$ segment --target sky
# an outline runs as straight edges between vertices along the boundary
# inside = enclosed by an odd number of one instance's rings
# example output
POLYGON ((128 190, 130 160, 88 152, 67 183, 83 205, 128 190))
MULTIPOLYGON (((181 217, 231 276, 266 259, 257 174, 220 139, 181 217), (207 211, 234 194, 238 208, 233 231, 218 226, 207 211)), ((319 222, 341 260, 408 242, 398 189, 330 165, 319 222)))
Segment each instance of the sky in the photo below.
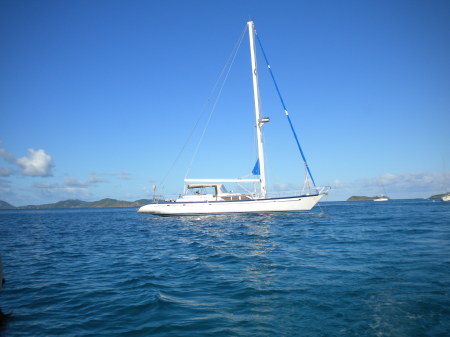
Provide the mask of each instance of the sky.
MULTIPOLYGON (((353 195, 377 195, 385 193, 392 198, 425 198, 445 191, 450 185, 450 2, 434 0, 345 0, 241 1, 231 0, 141 1, 137 0, 23 1, 1 0, 0 8, 0 199, 16 206, 48 203, 69 199, 91 201, 107 198, 132 201, 153 196, 152 186, 156 184, 157 194, 174 195, 183 192, 183 178, 237 178, 250 174, 256 160, 255 135, 248 39, 245 34, 223 87, 215 84, 249 20, 253 20, 317 185, 331 185, 328 201, 344 200, 353 195), (213 87, 221 96, 211 95, 213 87)), ((263 114, 272 120, 264 126, 269 194, 285 190, 299 190, 303 183, 304 167, 262 58, 258 60, 263 114)))

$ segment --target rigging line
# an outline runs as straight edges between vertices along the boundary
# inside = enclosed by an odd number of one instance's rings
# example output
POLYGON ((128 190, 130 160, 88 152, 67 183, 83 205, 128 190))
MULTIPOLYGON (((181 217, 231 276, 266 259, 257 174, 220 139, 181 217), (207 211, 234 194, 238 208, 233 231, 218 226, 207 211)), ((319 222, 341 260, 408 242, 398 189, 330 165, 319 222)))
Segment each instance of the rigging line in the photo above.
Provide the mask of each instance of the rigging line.
POLYGON ((304 162, 306 170, 309 175, 314 186, 316 186, 315 182, 311 173, 305 156, 299 141, 291 120, 287 109, 276 81, 264 49, 258 35, 255 30, 255 33, 258 43, 260 47, 268 69, 274 84, 280 100, 289 123, 291 130, 293 133, 295 139, 302 158, 304 162))
POLYGON ((164 188, 164 184, 167 178, 177 163, 196 130, 206 110, 207 105, 209 104, 213 96, 220 81, 224 74, 227 67, 231 67, 230 62, 232 62, 232 57, 237 51, 242 41, 243 37, 245 33, 246 27, 245 27, 234 47, 224 66, 218 76, 212 88, 211 89, 207 99, 201 108, 200 113, 194 125, 171 166, 159 184, 164 188))
POLYGON ((245 27, 240 36, 226 64, 221 73, 222 75, 227 67, 226 73, 223 78, 221 85, 216 96, 216 98, 212 107, 206 123, 195 150, 188 167, 185 176, 185 180, 190 172, 193 163, 197 155, 205 134, 210 122, 212 116, 214 112, 217 105, 226 82, 236 57, 241 44, 243 40, 246 29, 245 27))

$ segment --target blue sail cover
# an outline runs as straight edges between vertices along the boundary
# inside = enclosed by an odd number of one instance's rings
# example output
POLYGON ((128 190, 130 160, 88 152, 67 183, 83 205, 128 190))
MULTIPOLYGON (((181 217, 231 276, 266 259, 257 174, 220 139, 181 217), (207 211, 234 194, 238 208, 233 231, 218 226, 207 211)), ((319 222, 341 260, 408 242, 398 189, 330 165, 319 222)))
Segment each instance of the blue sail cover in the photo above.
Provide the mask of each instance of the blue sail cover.
POLYGON ((255 175, 260 175, 260 171, 259 158, 258 158, 252 171, 252 174, 255 175))

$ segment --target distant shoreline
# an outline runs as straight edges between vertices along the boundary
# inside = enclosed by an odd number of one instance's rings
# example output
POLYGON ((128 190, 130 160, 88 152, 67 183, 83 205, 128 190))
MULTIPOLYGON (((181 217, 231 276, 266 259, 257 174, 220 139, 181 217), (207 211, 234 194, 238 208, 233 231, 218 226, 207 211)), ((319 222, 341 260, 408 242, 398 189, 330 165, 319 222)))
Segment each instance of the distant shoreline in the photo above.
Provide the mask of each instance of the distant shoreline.
MULTIPOLYGON (((0 200, 0 210, 31 210, 54 209, 67 209, 100 208, 136 208, 155 202, 153 199, 141 199, 134 201, 126 201, 109 198, 105 198, 94 202, 88 202, 76 199, 72 199, 46 204, 37 205, 15 206, 4 201, 0 200)), ((372 201, 380 197, 378 196, 374 197, 362 196, 352 196, 346 200, 338 201, 326 201, 329 202, 343 202, 366 201, 372 201)), ((442 198, 446 194, 437 194, 439 195, 434 195, 428 198, 413 198, 410 200, 417 199, 429 199, 429 200, 442 198)), ((387 196, 388 200, 394 200, 388 197, 387 196)))
POLYGON ((367 196, 352 196, 345 201, 373 201, 380 198, 386 198, 387 200, 391 200, 389 197, 385 196, 375 196, 371 197, 367 196))
MULTIPOLYGON (((387 198, 388 200, 392 200, 390 197, 386 196, 352 196, 345 201, 352 201, 350 202, 357 201, 372 201, 381 198, 387 198)), ((434 195, 427 198, 422 198, 425 199, 438 199, 442 198, 445 194, 437 194, 439 195, 434 195)), ((416 198, 411 198, 414 199, 418 199, 416 198)))
POLYGON ((17 206, 17 207, 3 201, 0 201, 0 210, 9 210, 38 209, 68 209, 91 208, 114 208, 119 207, 126 208, 139 207, 150 203, 153 201, 150 199, 142 199, 134 201, 126 201, 113 199, 109 198, 105 198, 98 201, 90 202, 75 199, 66 200, 48 204, 37 205, 17 206))

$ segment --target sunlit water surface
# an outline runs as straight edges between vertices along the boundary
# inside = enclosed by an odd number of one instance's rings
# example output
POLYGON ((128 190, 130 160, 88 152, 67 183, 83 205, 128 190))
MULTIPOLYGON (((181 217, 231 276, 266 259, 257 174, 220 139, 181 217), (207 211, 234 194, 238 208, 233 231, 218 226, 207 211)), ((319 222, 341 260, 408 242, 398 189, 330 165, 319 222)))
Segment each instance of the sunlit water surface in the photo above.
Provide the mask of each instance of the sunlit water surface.
POLYGON ((397 200, 385 202, 328 202, 308 213, 164 218, 137 214, 135 209, 100 209, 17 211, 0 211, 0 246, 7 283, 0 295, 0 306, 4 312, 12 312, 13 316, 2 336, 14 336, 450 336, 450 203, 434 202, 427 200, 397 200))

